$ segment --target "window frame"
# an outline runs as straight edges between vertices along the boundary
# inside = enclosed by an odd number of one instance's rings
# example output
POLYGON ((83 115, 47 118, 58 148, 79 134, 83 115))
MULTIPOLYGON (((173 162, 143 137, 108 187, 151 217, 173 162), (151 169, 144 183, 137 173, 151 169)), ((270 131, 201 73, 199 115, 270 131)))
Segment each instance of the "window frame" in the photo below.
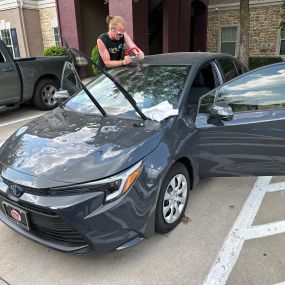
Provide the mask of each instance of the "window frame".
POLYGON ((61 46, 60 37, 60 31, 58 26, 56 27, 52 27, 53 31, 53 35, 55 44, 57 46, 61 46), (55 33, 55 31, 57 28, 57 33, 55 33), (58 41, 57 42, 56 37, 58 37, 58 41))
POLYGON ((12 54, 13 58, 15 58, 15 54, 13 42, 11 33, 11 29, 9 28, 10 29, 4 28, 6 29, 0 29, 0 39, 3 40, 10 52, 12 49, 12 54), (2 36, 2 31, 8 31, 9 37, 11 44, 9 45, 6 43, 2 36))
POLYGON ((283 54, 281 54, 281 45, 283 40, 285 43, 285 27, 284 29, 284 38, 282 38, 282 29, 279 29, 278 32, 278 40, 277 51, 277 55, 278 55, 284 59, 285 59, 285 53, 283 54))
MULTIPOLYGON (((275 110, 275 109, 282 110, 282 109, 285 110, 285 105, 284 107, 278 108, 271 107, 271 108, 260 109, 254 110, 236 111, 233 110, 234 114, 237 113, 246 113, 259 112, 275 110)), ((222 85, 218 87, 215 91, 216 92, 214 98, 215 96, 214 100, 213 104, 214 104, 219 101, 218 100, 221 89, 226 85, 230 84, 233 80, 236 80, 236 78, 233 78, 233 79, 227 82, 226 82, 222 85)), ((260 67, 262 68, 255 69, 248 73, 244 73, 244 74, 239 76, 240 79, 248 74, 253 73, 261 69, 261 70, 267 68, 265 67, 260 67)), ((284 64, 285 63, 275 63, 276 66, 284 64)), ((200 109, 200 105, 199 103, 199 107, 200 109)))
POLYGON ((223 52, 221 51, 222 45, 222 29, 225 28, 237 28, 236 34, 235 49, 235 54, 233 56, 237 57, 239 52, 240 34, 240 25, 236 24, 232 24, 230 25, 221 25, 219 26, 218 43, 218 50, 221 54, 223 52))
MULTIPOLYGON (((201 106, 201 102, 204 97, 208 96, 212 96, 212 93, 216 92, 215 93, 213 97, 214 97, 213 104, 215 104, 216 103, 220 93, 220 91, 224 86, 229 84, 233 81, 236 80, 237 77, 219 86, 215 89, 204 95, 200 97, 197 110, 197 114, 201 114, 204 115, 209 113, 205 112, 199 112, 201 106)), ((268 109, 256 110, 237 111, 234 111, 234 113, 248 113, 266 111, 275 110, 276 108, 266 108, 268 109)), ((257 69, 250 71, 252 72, 246 72, 243 74, 238 77, 241 78, 248 75, 248 74, 253 73, 259 70, 266 68, 267 67, 262 67, 257 69)), ((273 64, 277 66, 280 65, 284 65, 284 61, 283 63, 279 63, 273 64)), ((277 108, 279 110, 285 110, 285 106, 281 108, 277 108)))

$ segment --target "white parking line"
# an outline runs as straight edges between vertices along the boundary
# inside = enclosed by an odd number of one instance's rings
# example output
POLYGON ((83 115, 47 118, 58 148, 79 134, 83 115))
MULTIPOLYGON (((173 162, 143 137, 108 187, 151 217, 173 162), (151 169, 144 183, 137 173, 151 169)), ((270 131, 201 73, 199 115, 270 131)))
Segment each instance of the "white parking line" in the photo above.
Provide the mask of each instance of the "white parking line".
POLYGON ((17 120, 2 124, 0 124, 0 127, 2 127, 10 125, 24 121, 29 120, 36 118, 40 116, 42 116, 42 114, 38 115, 36 115, 32 116, 17 120))
POLYGON ((285 190, 285 183, 279 183, 269 184, 272 177, 259 177, 256 182, 238 217, 235 222, 222 247, 215 261, 209 274, 204 282, 204 285, 226 284, 228 278, 239 256, 245 240, 273 235, 285 232, 285 221, 281 221, 274 223, 252 227, 252 224, 263 199, 266 192, 271 192, 285 190))

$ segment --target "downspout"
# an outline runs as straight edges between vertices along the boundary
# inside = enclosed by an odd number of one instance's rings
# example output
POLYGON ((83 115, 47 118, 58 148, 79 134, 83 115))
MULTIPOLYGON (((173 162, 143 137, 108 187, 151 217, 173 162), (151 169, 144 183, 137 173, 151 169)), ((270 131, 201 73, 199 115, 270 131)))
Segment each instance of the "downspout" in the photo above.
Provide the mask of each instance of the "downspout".
POLYGON ((23 30, 24 45, 26 56, 26 57, 30 57, 30 53, 28 41, 27 35, 25 22, 24 18, 23 9, 23 0, 17 0, 18 9, 19 13, 19 16, 21 24, 22 32, 23 30))

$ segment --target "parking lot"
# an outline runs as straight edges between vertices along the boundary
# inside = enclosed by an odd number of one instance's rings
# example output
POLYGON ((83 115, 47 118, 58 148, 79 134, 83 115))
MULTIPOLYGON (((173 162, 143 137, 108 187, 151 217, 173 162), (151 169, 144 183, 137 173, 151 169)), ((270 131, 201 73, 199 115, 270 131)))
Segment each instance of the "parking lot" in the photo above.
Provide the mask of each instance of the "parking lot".
MULTIPOLYGON (((184 222, 167 235, 156 235, 134 247, 124 251, 114 252, 102 255, 80 256, 73 256, 54 251, 33 242, 14 232, 1 223, 0 228, 0 252, 1 256, 0 267, 0 285, 7 284, 15 285, 28 284, 161 284, 285 284, 285 177, 247 177, 245 178, 205 178, 201 180, 197 188, 191 192, 184 222)), ((28 106, 24 106, 19 110, 0 115, 0 142, 4 140, 19 127, 43 113, 28 106)))

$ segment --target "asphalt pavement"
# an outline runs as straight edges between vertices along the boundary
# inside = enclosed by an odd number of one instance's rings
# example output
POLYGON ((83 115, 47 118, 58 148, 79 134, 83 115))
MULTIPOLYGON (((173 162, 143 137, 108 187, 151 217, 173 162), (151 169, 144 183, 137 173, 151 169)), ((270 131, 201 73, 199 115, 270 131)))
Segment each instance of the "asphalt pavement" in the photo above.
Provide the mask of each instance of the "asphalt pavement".
MULTIPOLYGON (((205 178, 200 181, 197 188, 191 192, 184 222, 179 224, 173 231, 166 235, 156 235, 127 250, 109 253, 104 255, 76 256, 69 255, 52 250, 31 241, 21 236, 0 222, 0 285, 67 284, 191 284, 240 284, 244 285, 267 284, 285 284, 285 177, 246 177, 244 178, 205 178)), ((43 113, 28 106, 22 106, 19 110, 4 114, 0 114, 0 141, 4 140, 19 127, 43 113)))

